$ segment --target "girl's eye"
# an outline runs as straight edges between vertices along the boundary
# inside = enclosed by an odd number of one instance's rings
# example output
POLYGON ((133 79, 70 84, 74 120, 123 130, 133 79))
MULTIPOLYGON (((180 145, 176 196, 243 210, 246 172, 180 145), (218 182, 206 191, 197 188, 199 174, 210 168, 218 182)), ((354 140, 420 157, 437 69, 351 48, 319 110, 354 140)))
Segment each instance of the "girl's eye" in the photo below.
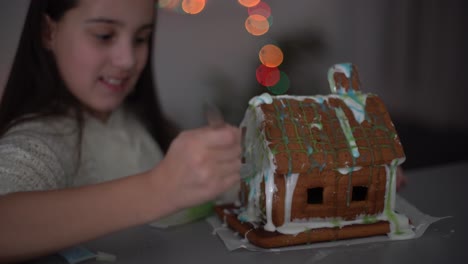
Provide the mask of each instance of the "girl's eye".
POLYGON ((109 41, 113 38, 113 34, 96 34, 95 37, 99 40, 105 42, 109 41))
POLYGON ((135 43, 140 44, 146 43, 149 42, 150 37, 148 36, 144 37, 138 37, 135 39, 135 43))

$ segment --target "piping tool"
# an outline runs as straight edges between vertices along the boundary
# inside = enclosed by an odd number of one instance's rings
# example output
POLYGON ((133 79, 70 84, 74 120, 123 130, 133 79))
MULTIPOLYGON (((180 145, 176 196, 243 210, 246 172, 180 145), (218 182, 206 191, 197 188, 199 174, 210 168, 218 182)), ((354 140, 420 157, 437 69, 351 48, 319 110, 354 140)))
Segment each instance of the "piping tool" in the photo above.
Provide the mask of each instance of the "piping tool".
POLYGON ((219 108, 214 104, 209 102, 205 102, 203 105, 203 111, 207 120, 209 126, 214 129, 219 128, 223 126, 225 122, 222 114, 219 108))

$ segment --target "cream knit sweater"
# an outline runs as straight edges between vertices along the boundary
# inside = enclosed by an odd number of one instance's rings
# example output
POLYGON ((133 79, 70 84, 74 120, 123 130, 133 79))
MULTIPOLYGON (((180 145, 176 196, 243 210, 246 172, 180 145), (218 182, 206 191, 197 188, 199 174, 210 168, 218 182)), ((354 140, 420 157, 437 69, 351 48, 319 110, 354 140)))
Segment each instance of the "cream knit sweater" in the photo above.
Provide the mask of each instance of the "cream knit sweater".
POLYGON ((81 145, 78 145, 78 131, 74 120, 64 118, 33 121, 21 124, 9 130, 0 140, 0 195, 19 191, 46 190, 78 186, 106 181, 130 175, 151 169, 162 159, 163 155, 159 147, 139 122, 130 114, 121 109, 114 112, 107 122, 103 123, 89 116, 85 117, 85 123, 81 145), (78 158, 79 148, 81 148, 81 156, 78 158))

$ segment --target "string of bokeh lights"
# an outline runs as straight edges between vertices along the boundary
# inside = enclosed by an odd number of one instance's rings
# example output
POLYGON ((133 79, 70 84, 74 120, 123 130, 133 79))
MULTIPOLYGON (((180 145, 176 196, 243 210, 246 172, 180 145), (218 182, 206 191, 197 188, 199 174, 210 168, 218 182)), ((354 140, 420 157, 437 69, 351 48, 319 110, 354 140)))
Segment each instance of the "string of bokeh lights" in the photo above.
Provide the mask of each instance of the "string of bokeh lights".
MULTIPOLYGON (((271 93, 276 95, 286 93, 290 85, 290 81, 286 73, 280 70, 279 66, 282 64, 284 57, 282 50, 278 45, 271 43, 267 43, 261 47, 258 55, 260 63, 256 70, 256 79, 258 83, 266 88, 271 93)), ((271 7, 265 2, 261 0, 238 0, 239 4, 247 9, 247 17, 244 24, 246 31, 250 34, 257 37, 262 36, 268 33, 273 23, 273 18, 271 12, 271 7)), ((158 0, 158 7, 171 10, 178 13, 194 15, 198 14, 204 10, 206 5, 206 0, 158 0)))

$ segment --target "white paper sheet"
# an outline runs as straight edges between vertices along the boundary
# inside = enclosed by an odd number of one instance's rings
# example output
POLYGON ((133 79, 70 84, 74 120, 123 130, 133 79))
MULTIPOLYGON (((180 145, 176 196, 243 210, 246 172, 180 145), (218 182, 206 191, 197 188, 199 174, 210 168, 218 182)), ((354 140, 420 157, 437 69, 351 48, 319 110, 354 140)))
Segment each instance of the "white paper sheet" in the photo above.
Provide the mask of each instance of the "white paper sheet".
MULTIPOLYGON (((360 244, 390 241, 392 240, 386 235, 369 237, 326 242, 314 243, 306 245, 302 245, 269 249, 260 248, 250 243, 236 232, 229 228, 215 215, 207 218, 207 222, 211 224, 213 228, 213 233, 218 235, 222 240, 229 251, 231 251, 242 248, 253 251, 277 252, 281 251, 305 249, 322 248, 341 246, 346 245, 346 246, 360 244)), ((396 197, 395 210, 402 214, 406 215, 411 220, 414 227, 415 237, 405 239, 415 239, 421 237, 430 225, 446 217, 434 217, 423 213, 403 198, 398 195, 396 197)))

